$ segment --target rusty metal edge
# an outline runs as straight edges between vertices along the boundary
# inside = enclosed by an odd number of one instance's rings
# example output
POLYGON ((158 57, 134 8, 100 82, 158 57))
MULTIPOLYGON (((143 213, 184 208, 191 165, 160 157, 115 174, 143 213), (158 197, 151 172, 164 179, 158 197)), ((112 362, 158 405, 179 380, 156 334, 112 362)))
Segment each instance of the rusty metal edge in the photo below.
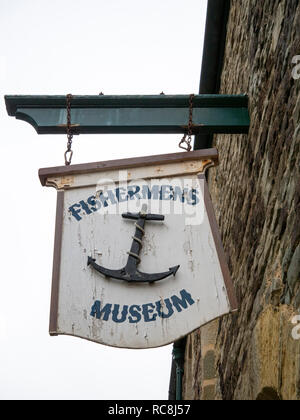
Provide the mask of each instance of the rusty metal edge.
POLYGON ((218 151, 215 148, 205 149, 189 152, 184 152, 169 154, 148 156, 132 158, 114 160, 73 165, 44 168, 39 169, 38 173, 41 184, 45 187, 47 178, 52 177, 66 176, 84 174, 103 171, 130 168, 143 167, 168 163, 177 163, 194 160, 203 160, 210 159, 214 161, 215 165, 218 165, 218 151))

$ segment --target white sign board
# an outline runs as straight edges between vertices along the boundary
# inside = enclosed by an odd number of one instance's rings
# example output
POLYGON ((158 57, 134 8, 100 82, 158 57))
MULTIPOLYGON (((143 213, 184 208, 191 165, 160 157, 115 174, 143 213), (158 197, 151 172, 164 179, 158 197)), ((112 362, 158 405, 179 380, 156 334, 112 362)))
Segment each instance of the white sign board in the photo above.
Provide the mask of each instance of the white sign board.
POLYGON ((111 346, 129 348, 151 348, 165 345, 175 341, 212 320, 236 309, 236 301, 203 172, 206 165, 213 165, 218 158, 215 148, 205 151, 192 152, 46 169, 39 170, 42 185, 53 186, 58 190, 50 328, 50 335, 67 334, 111 346))

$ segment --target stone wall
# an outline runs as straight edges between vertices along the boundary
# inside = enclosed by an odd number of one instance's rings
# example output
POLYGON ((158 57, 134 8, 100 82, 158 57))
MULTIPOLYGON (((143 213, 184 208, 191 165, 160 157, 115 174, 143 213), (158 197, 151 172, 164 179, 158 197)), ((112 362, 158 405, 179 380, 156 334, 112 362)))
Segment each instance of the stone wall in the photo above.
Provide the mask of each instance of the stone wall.
POLYGON ((228 26, 224 67, 222 72, 220 93, 229 94, 248 93, 251 124, 249 136, 226 135, 216 136, 215 143, 220 155, 220 166, 209 171, 209 186, 239 303, 239 311, 209 325, 190 335, 187 340, 184 385, 184 399, 274 399, 300 399, 300 341, 292 338, 293 320, 300 310, 300 79, 296 80, 292 77, 293 57, 300 54, 300 0, 232 0, 228 26), (207 337, 208 329, 212 333, 207 337))

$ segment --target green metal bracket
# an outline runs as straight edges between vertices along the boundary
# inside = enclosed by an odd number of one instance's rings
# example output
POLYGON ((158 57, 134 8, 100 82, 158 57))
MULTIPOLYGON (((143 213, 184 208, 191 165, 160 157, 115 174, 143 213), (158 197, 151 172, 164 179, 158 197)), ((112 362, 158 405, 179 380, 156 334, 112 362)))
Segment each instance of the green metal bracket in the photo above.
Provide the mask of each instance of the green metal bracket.
POLYGON ((185 348, 186 338, 184 338, 174 343, 173 348, 172 354, 173 356, 173 360, 175 361, 176 369, 176 400, 182 400, 182 383, 184 371, 184 366, 185 348))
MULTIPOLYGON (((138 133, 149 134, 167 134, 184 133, 187 128, 189 113, 189 95, 125 96, 114 96, 101 95, 97 96, 73 96, 71 103, 71 114, 72 130, 74 134, 134 134, 138 133)), ((236 134, 248 132, 250 121, 248 109, 248 97, 244 95, 195 95, 193 102, 193 134, 229 133, 236 134)), ((38 134, 65 134, 67 118, 66 107, 66 96, 5 96, 5 100, 8 114, 31 124, 36 130, 38 134)))

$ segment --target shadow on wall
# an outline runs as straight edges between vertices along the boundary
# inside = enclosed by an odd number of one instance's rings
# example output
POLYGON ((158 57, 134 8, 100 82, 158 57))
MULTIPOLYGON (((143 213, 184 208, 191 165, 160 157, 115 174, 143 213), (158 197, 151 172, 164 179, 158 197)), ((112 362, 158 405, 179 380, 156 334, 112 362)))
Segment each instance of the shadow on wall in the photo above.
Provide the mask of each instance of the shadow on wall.
POLYGON ((268 387, 264 387, 257 397, 256 400, 260 401, 277 400, 281 400, 277 392, 274 388, 268 387))

